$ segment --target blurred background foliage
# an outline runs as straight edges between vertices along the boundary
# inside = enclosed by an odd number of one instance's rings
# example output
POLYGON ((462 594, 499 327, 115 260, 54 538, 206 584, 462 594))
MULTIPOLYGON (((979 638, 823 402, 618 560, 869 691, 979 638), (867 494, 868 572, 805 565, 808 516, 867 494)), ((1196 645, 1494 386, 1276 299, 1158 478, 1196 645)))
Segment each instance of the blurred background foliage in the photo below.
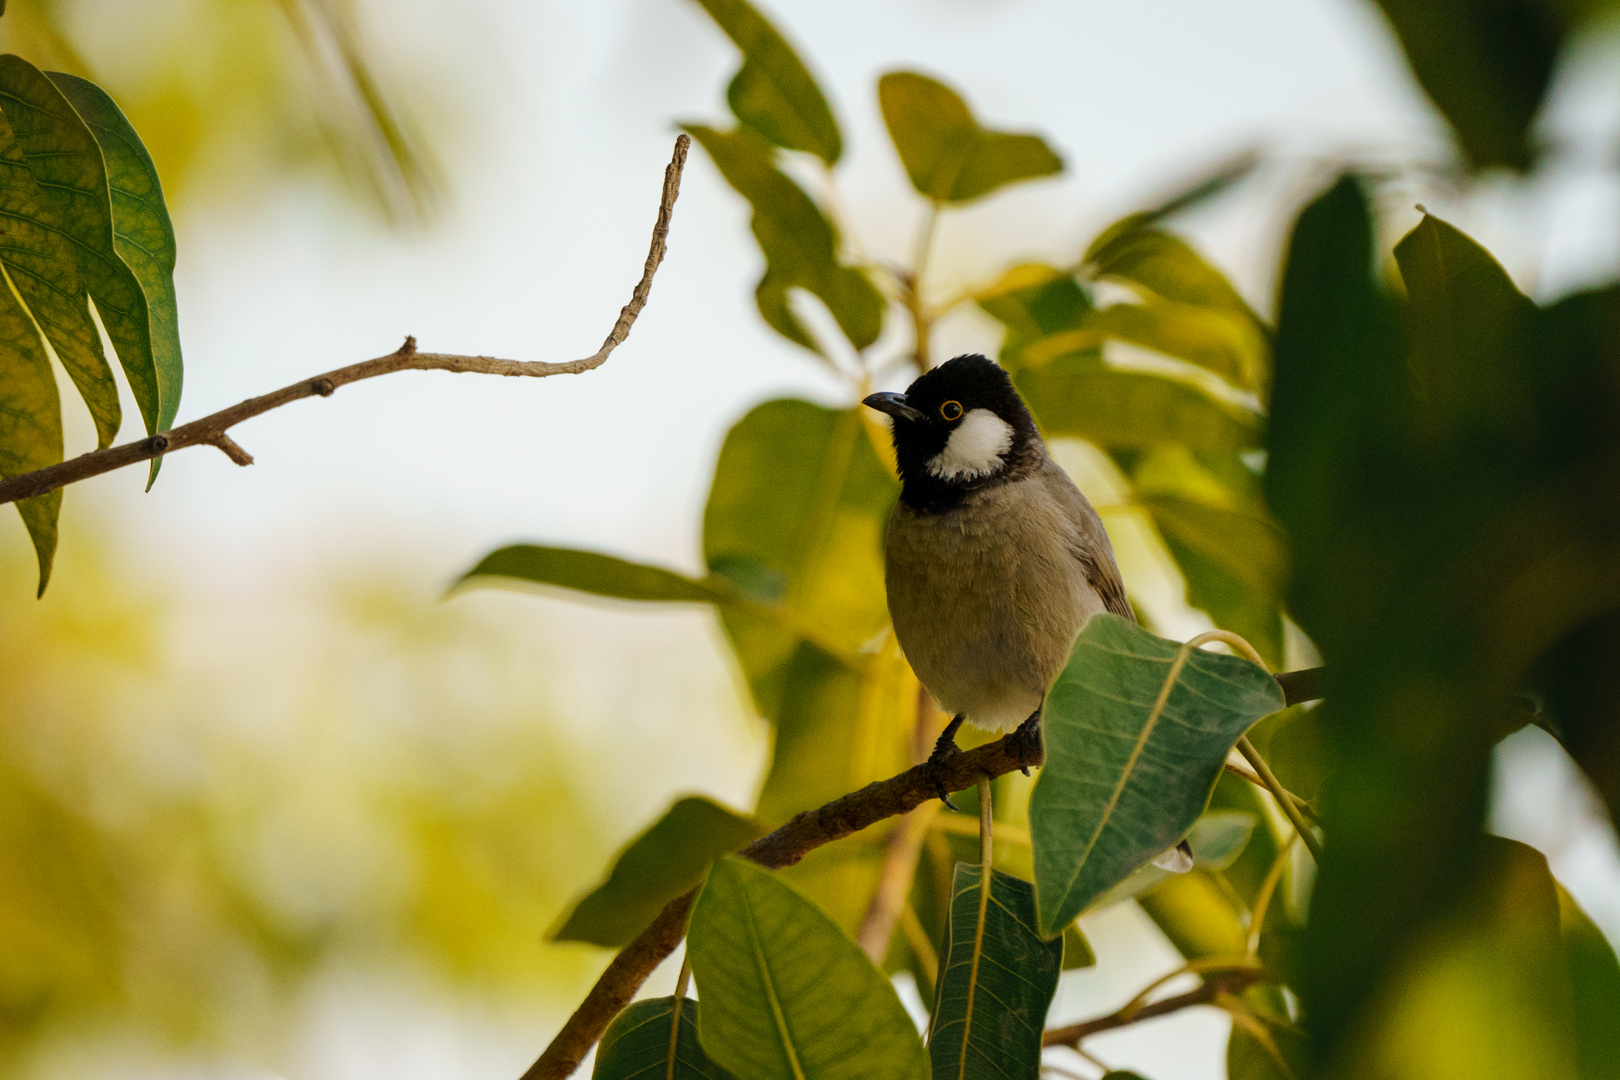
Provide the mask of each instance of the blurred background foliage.
MULTIPOLYGON (((450 981, 491 1013, 564 1010, 606 954, 540 943, 645 822, 615 801, 609 774, 643 751, 630 736, 581 736, 563 715, 568 613, 540 633, 472 597, 426 606, 420 581, 447 568, 337 566, 319 584, 325 631, 264 652, 252 614, 195 626, 171 582, 147 583, 108 535, 68 533, 80 558, 34 606, 22 546, 7 547, 0 586, 0 841, 10 873, 0 877, 0 1050, 18 1071, 77 1076, 73 1048, 121 1036, 160 1062, 188 1055, 287 1063, 309 989, 356 969, 450 981)), ((850 403, 929 364, 948 319, 988 318, 1058 457, 1103 511, 1143 622, 1180 637, 1191 607, 1251 640, 1275 667, 1299 667, 1317 658, 1291 611, 1337 664, 1360 662, 1332 621, 1408 619, 1450 546, 1377 583, 1394 614, 1363 595, 1367 562, 1357 512, 1395 476, 1407 512, 1389 532, 1429 538, 1437 473, 1376 459, 1346 506, 1293 513, 1268 485, 1274 352, 1311 352, 1251 305, 1179 224, 1247 178, 1256 161, 1234 158, 1045 262, 995 250, 1006 271, 963 291, 931 284, 939 221, 1002 187, 1057 174, 1073 151, 973 107, 974 80, 894 70, 849 109, 880 113, 896 145, 891 164, 927 206, 907 259, 874 256, 839 195, 840 120, 806 64, 736 3, 702 2, 741 51, 726 127, 686 122, 718 170, 687 181, 729 184, 746 203, 762 260, 758 316, 833 378, 830 398, 771 400, 745 412, 723 436, 701 521, 702 573, 685 575, 541 546, 503 549, 474 574, 717 609, 717 630, 695 617, 678 624, 703 649, 720 634, 736 664, 738 709, 769 724, 767 762, 749 815, 763 828, 918 760, 940 724, 886 631, 878 540, 894 492, 884 428, 850 403), (1299 581, 1337 582, 1341 592, 1314 609, 1299 581)), ((1142 911, 1181 961, 1253 952, 1284 972, 1356 970, 1356 980, 1311 992, 1361 1076, 1620 1076, 1604 1027, 1619 996, 1612 950, 1532 849, 1480 837, 1493 744, 1523 719, 1482 726, 1472 704, 1437 720, 1423 680, 1384 686, 1400 703, 1329 731, 1319 710, 1292 709, 1264 721, 1253 738, 1294 792, 1345 810, 1346 869, 1323 882, 1348 907, 1370 881, 1407 926, 1314 937, 1305 924, 1313 870, 1265 799, 1226 776, 1193 838, 1198 869, 1180 878, 1146 871, 1106 896, 1084 925, 1105 966, 1142 911), (1398 780, 1405 790, 1332 801, 1335 775, 1398 780), (1404 717, 1394 741, 1377 720, 1404 717)), ((358 14, 340 0, 172 0, 150 5, 12 2, 0 27, 4 48, 106 85, 152 149, 171 199, 320 167, 388 221, 420 220, 444 188, 427 137, 447 126, 432 68, 381 61, 358 14)), ((1570 36, 1604 16, 1600 3, 1382 4, 1422 84, 1453 125, 1460 153, 1437 184, 1474 184, 1474 166, 1533 169, 1544 149, 1531 124, 1570 36)), ((971 795, 959 815, 935 810, 820 851, 787 874, 927 1000, 954 862, 976 851, 971 795), (916 867, 907 903, 874 924, 874 892, 899 851, 916 867)), ((1609 625, 1597 617, 1549 659, 1538 690, 1569 723, 1559 733, 1614 806, 1612 696, 1593 691, 1614 653, 1609 625)), ((1391 267, 1392 214, 1413 178, 1377 172, 1315 214, 1365 229, 1348 247, 1369 316, 1354 333, 1385 332, 1412 279, 1391 267)), ((1259 1080, 1306 1062, 1295 995, 1262 986, 1229 1001, 1228 1075, 1259 1080)), ((1028 878, 1027 780, 997 782, 998 866, 1028 878)), ((592 677, 654 686, 689 660, 626 637, 592 677)), ((1332 465, 1359 467, 1347 397, 1305 407, 1349 448, 1316 447, 1332 465)), ((1418 619, 1376 653, 1456 673, 1456 655, 1431 656, 1418 619)), ((1603 297, 1571 301, 1545 332, 1574 335, 1603 324, 1603 297)), ((1283 219, 1352 161, 1333 161, 1278 198, 1283 219)), ((1493 306, 1515 288, 1475 256, 1493 306)), ((1152 979, 1163 954, 1127 971, 1128 994, 1152 979)), ((691 704, 674 699, 656 712, 667 727, 691 704)), ((1454 620, 1447 593, 1425 615, 1454 620)), ((1069 958, 1090 953, 1077 927, 1069 958)), ((535 1046, 550 1032, 525 1018, 535 1046)))

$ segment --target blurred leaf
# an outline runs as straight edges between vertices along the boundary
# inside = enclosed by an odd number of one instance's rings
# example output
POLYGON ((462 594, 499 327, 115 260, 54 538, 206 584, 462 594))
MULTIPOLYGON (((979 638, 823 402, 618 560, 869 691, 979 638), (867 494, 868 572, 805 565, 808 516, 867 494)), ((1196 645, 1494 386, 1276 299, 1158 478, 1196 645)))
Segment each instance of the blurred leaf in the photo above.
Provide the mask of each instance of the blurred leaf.
POLYGON ((1002 366, 1011 372, 1021 364, 1020 352, 1026 346, 1045 337, 1077 328, 1092 306, 1090 299, 1071 274, 1045 264, 1021 264, 1006 271, 996 282, 975 294, 973 298, 980 308, 1004 325, 1006 330, 999 358, 1002 366))
POLYGON ((1042 1031, 1064 962, 1064 937, 1045 943, 1035 930, 1035 890, 1028 882, 993 870, 988 895, 983 891, 981 866, 960 862, 955 869, 950 912, 928 1040, 932 1076, 1001 1080, 1012 1077, 1036 1078, 1040 1075, 1042 1031))
POLYGON ((501 548, 489 554, 460 578, 456 584, 481 584, 480 578, 508 579, 577 590, 599 596, 636 601, 657 601, 723 603, 738 595, 727 580, 699 581, 663 568, 628 561, 592 551, 523 544, 501 548))
POLYGON ((1063 948, 1062 970, 1066 971, 1088 968, 1096 965, 1096 957, 1094 951, 1080 927, 1078 919, 1066 926, 1062 936, 1063 948))
POLYGON ((1108 448, 1139 448, 1161 443, 1180 443, 1196 451, 1223 451, 1255 447, 1260 437, 1260 419, 1248 410, 1219 401, 1192 384, 1148 373, 1121 370, 1107 366, 1094 354, 1068 353, 1039 366, 1028 366, 1014 374, 1014 382, 1049 437, 1068 436, 1083 438, 1108 448))
POLYGON ((1453 126, 1466 156, 1475 167, 1504 165, 1523 170, 1531 167, 1533 156, 1527 141, 1572 19, 1568 17, 1570 6, 1549 0, 1377 0, 1400 41, 1419 83, 1453 126))
POLYGON ((980 126, 964 100, 945 84, 915 72, 890 72, 879 80, 879 99, 886 126, 916 191, 938 203, 970 202, 1008 184, 1058 173, 1063 169, 1062 161, 1038 135, 998 132, 980 126))
POLYGON ((841 155, 841 136, 826 99, 806 67, 782 35, 746 0, 697 0, 743 53, 744 63, 728 89, 728 102, 737 119, 779 147, 813 153, 831 167, 841 155))
MULTIPOLYGON (((1243 853, 1255 831, 1257 816, 1251 812, 1211 809, 1201 815, 1186 837, 1194 857, 1194 867, 1200 869, 1224 869, 1243 853)), ((1153 891, 1164 881, 1176 875, 1149 862, 1099 896, 1087 910, 1096 911, 1130 899, 1135 899, 1153 891)))
MULTIPOLYGON (((725 576, 746 569, 736 583, 745 592, 763 580, 780 581, 780 605, 851 653, 887 626, 881 550, 883 530, 899 486, 876 456, 854 410, 833 411, 803 401, 779 400, 761 404, 731 428, 721 449, 704 516, 704 558, 712 573, 725 576)), ((789 668, 796 663, 802 636, 747 611, 725 610, 721 616, 761 715, 774 723, 780 715, 789 668)))
POLYGON ((1147 1080, 1136 1072, 1119 1070, 1112 1070, 1103 1075, 1102 1080, 1147 1080))
MULTIPOLYGON (((151 348, 161 406, 156 422, 158 430, 169 430, 177 414, 183 378, 174 277, 176 242, 155 166, 136 132, 111 98, 96 85, 73 75, 55 72, 48 75, 86 124, 100 148, 105 165, 111 205, 114 251, 136 278, 146 303, 151 348)), ((152 458, 148 479, 155 479, 163 458, 152 458)))
POLYGON ((1580 1077, 1584 1080, 1613 1080, 1620 1075, 1620 971, 1614 950, 1601 931, 1579 907, 1569 893, 1556 883, 1560 931, 1564 946, 1572 999, 1580 1077))
MULTIPOLYGON (((62 461, 63 454, 62 418, 55 379, 35 327, 5 280, 0 278, 0 477, 8 478, 62 461)), ((32 540, 39 568, 38 592, 41 596, 49 580, 57 541, 57 526, 63 492, 59 490, 15 503, 32 540)))
POLYGON ((1306 1072, 1309 1044, 1303 1033, 1291 1027, 1279 1025, 1270 1028, 1267 1036, 1287 1064, 1287 1071, 1280 1067, 1271 1050, 1241 1025, 1234 1023, 1229 1036, 1226 1058, 1227 1080, 1296 1080, 1306 1072))
POLYGON ((910 1019, 890 983, 842 930, 805 897, 761 868, 733 857, 717 861, 692 913, 687 950, 704 1007, 698 1023, 703 1047, 718 1064, 735 1074, 758 1080, 835 1080, 879 1075, 904 1080, 928 1080, 928 1059, 910 1019))
POLYGON ((54 349, 89 410, 96 427, 98 447, 109 447, 122 421, 117 385, 102 350, 101 337, 92 320, 73 245, 62 223, 58 198, 48 198, 34 177, 8 123, 0 115, 0 211, 5 221, 5 243, 0 246, 0 259, 14 287, 54 349))
POLYGON ((675 998, 666 997, 633 1002, 614 1019, 603 1034, 596 1054, 592 1080, 725 1080, 729 1075, 708 1058, 699 1042, 697 1016, 700 1003, 688 998, 682 1001, 673 1066, 670 1060, 675 998))
POLYGON ((751 820, 706 798, 690 796, 680 799, 618 855, 607 880, 577 903, 563 925, 552 934, 553 940, 587 942, 611 948, 624 946, 651 923, 666 903, 697 885, 717 857, 736 851, 761 835, 763 831, 751 820))
POLYGON ((1235 154, 1214 166, 1159 201, 1149 209, 1132 214, 1106 231, 1116 235, 1128 228, 1147 228, 1167 218, 1217 197, 1249 176, 1263 160, 1259 148, 1251 148, 1235 154))
POLYGON ((1214 956, 1238 956, 1244 953, 1248 933, 1239 913, 1226 894, 1206 872, 1195 870, 1187 874, 1168 875, 1157 888, 1138 898, 1138 903, 1180 953, 1189 960, 1214 956))
POLYGON ((745 130, 726 132, 697 124, 682 125, 703 146, 729 184, 753 206, 752 229, 767 262, 766 272, 756 289, 756 300, 762 316, 773 329, 800 345, 820 353, 819 345, 789 309, 789 289, 803 289, 821 299, 855 349, 871 346, 881 331, 885 307, 883 298, 861 270, 840 264, 837 255, 837 236, 833 226, 804 191, 772 164, 768 145, 745 130))
POLYGON ((1251 320, 1228 312, 1151 297, 1141 304, 1117 304, 1087 313, 1075 335, 1092 334, 1099 341, 1116 340, 1179 359, 1219 375, 1240 388, 1252 389, 1257 387, 1268 369, 1264 340, 1251 320))
POLYGON ((1049 937, 1087 908, 1093 900, 1187 835, 1207 803, 1226 756, 1242 733, 1261 717, 1282 708, 1281 690, 1264 670, 1244 659, 1184 649, 1116 616, 1096 615, 1079 635, 1067 666, 1048 694, 1045 710, 1047 757, 1029 802, 1041 931, 1049 937))
POLYGON ((1251 309, 1225 277, 1179 237, 1159 229, 1139 226, 1135 217, 1127 218, 1104 231, 1089 247, 1081 260, 1088 271, 1097 277, 1121 282, 1139 291, 1163 299, 1228 313, 1256 321, 1251 309))
POLYGON ((173 381, 172 392, 178 394, 177 371, 158 372, 153 350, 147 303, 140 283, 115 251, 113 213, 102 154, 96 140, 64 96, 46 76, 20 57, 8 54, 0 57, 0 105, 54 221, 72 241, 81 279, 95 303, 103 325, 116 350, 149 433, 156 432, 178 402, 165 400, 165 385, 173 381))

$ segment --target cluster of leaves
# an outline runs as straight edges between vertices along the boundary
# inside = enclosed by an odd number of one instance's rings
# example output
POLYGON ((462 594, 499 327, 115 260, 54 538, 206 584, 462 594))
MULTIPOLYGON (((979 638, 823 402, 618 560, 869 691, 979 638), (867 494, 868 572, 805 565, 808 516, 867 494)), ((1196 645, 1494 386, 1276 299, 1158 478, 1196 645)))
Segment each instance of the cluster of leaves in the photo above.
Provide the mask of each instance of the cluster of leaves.
MULTIPOLYGON (((66 73, 43 73, 19 56, 0 55, 0 274, 0 476, 8 477, 56 463, 64 456, 61 407, 48 356, 55 355, 71 378, 93 418, 100 448, 110 445, 121 424, 120 394, 103 348, 99 325, 114 349, 149 434, 168 429, 177 413, 182 373, 174 283, 175 240, 155 169, 139 137, 109 96, 93 83, 66 73)), ((56 544, 61 491, 17 503, 37 552, 42 593, 48 581, 56 544)), ((150 476, 155 480, 160 459, 154 459, 150 476)))
MULTIPOLYGON (((1228 1075, 1261 1080, 1323 1068, 1417 1076, 1442 1062, 1483 1062, 1476 1075, 1504 1075, 1534 1047, 1536 1076, 1611 1077, 1619 1066, 1620 966, 1533 850, 1481 835, 1489 749, 1526 719, 1505 707, 1539 659, 1554 728, 1616 807, 1615 695, 1600 692, 1616 637, 1617 339, 1620 299, 1597 293, 1539 313, 1481 248, 1429 217, 1395 249, 1406 294, 1376 279, 1371 218, 1358 180, 1347 178, 1303 214, 1290 245, 1277 332, 1265 325, 1219 272, 1165 226, 1169 215, 1229 181, 1229 174, 1107 229, 1068 265, 1023 264, 965 296, 1006 327, 1000 357, 1049 438, 1082 438, 1109 456, 1187 580, 1189 601, 1279 663, 1287 604, 1333 665, 1332 703, 1320 712, 1285 710, 1256 666, 1199 654, 1165 681, 1178 646, 1109 618, 1093 621, 1047 704, 1049 757, 1033 793, 1013 777, 997 783, 1000 870, 973 863, 970 821, 942 812, 928 824, 904 905, 879 955, 882 971, 909 971, 933 1002, 927 1047, 915 1038, 879 971, 850 939, 872 912, 891 836, 856 836, 775 875, 725 857, 761 830, 916 761, 938 724, 888 631, 882 599, 881 527, 896 494, 882 431, 857 411, 783 399, 756 407, 727 434, 704 515, 702 578, 583 551, 523 544, 490 554, 467 580, 535 583, 628 600, 709 603, 717 609, 758 712, 774 727, 773 759, 752 815, 685 800, 626 850, 609 880, 563 923, 558 937, 622 946, 664 901, 706 880, 692 920, 689 956, 704 1001, 639 1002, 613 1025, 597 1062, 604 1080, 655 1068, 685 1075, 782 1076, 1036 1074, 1046 1009, 1061 966, 1089 962, 1076 915, 1135 898, 1196 971, 1255 971, 1248 990, 1211 996, 1234 1017, 1228 1075), (1318 891, 1270 804, 1218 768, 1234 740, 1249 733, 1294 791, 1324 794, 1329 856, 1318 891), (1185 834, 1198 857, 1194 873, 1172 877, 1143 863, 1185 834), (1489 995, 1469 981, 1504 966, 1489 995)), ((895 272, 848 251, 834 209, 793 178, 819 172, 830 190, 843 143, 826 99, 787 42, 743 0, 698 0, 744 54, 728 95, 735 126, 685 125, 749 204, 766 268, 755 295, 765 322, 847 375, 856 401, 882 367, 871 354, 887 318, 910 316, 912 362, 925 365, 933 320, 919 265, 895 272), (857 359, 851 371, 795 312, 801 302, 823 303, 857 359)), ((934 218, 941 211, 1062 168, 1040 137, 987 129, 953 90, 922 74, 896 71, 879 80, 878 100, 900 163, 934 218)))

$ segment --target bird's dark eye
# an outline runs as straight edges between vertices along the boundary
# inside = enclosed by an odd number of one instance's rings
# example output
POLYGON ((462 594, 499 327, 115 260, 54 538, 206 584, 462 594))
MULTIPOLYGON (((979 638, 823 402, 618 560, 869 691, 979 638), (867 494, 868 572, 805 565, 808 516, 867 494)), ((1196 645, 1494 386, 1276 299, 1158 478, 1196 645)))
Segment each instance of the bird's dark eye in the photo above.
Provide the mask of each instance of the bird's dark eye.
POLYGON ((947 421, 954 421, 960 419, 963 414, 963 408, 960 403, 954 400, 949 400, 942 403, 940 407, 940 415, 947 421))

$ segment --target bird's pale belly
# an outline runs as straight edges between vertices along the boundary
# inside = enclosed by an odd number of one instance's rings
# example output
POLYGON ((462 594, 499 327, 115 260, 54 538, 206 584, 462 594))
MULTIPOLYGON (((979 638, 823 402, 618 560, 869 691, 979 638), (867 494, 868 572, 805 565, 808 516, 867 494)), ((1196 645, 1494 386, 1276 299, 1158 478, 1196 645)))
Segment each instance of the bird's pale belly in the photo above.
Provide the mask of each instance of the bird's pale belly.
POLYGON ((974 494, 979 503, 975 513, 922 514, 900 505, 890 523, 887 566, 889 603, 897 638, 916 674, 949 714, 964 714, 977 726, 999 731, 1014 728, 1034 712, 1066 660, 1077 632, 1103 606, 1069 544, 1071 531, 1063 521, 1031 520, 1027 501, 1016 515, 997 513, 1017 484, 974 494))

